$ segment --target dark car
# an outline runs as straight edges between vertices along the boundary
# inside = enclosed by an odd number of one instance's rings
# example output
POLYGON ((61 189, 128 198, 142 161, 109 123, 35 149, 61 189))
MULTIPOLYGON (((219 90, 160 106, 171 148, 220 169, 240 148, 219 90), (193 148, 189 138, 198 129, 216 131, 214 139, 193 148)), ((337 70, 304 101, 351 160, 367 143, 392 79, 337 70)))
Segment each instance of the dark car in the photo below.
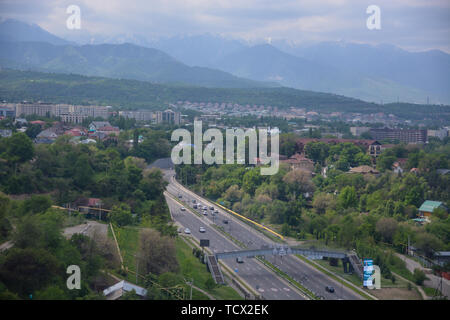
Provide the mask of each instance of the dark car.
POLYGON ((241 257, 237 257, 236 260, 237 263, 244 263, 243 258, 241 257))
POLYGON ((327 289, 325 290, 329 292, 332 293, 336 290, 331 286, 328 286, 324 289, 327 289))
POLYGON ((223 222, 224 224, 228 224, 228 220, 223 220, 223 222))

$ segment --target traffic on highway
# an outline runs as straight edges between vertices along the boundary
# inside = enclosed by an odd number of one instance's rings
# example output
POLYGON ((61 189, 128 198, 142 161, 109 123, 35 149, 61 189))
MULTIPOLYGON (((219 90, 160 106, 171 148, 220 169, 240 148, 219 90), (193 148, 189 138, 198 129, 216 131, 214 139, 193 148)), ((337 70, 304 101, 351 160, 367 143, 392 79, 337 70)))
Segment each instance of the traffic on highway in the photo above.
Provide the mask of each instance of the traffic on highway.
MULTIPOLYGON (((182 202, 186 208, 188 205, 190 210, 181 210, 182 205, 170 197, 166 197, 174 220, 183 226, 190 229, 190 235, 198 239, 210 239, 210 249, 215 253, 237 251, 245 249, 260 249, 279 245, 260 232, 249 226, 235 217, 184 187, 175 180, 173 171, 166 171, 165 175, 169 183, 166 190, 175 198, 182 202), (220 229, 239 242, 240 246, 233 242, 221 232, 217 231, 212 225, 216 225, 220 229)), ((294 256, 289 255, 281 256, 272 255, 264 257, 270 263, 309 290, 317 297, 328 300, 350 300, 363 299, 360 295, 346 287, 294 256)), ((303 299, 308 298, 295 287, 253 258, 244 257, 238 260, 223 260, 227 265, 240 277, 267 299, 303 299)))

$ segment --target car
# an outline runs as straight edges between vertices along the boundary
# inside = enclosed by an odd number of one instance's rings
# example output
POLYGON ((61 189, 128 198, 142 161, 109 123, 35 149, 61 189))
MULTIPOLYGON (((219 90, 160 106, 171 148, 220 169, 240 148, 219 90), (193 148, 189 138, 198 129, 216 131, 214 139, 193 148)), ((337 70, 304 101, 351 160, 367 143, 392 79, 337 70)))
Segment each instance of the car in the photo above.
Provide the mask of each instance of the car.
POLYGON ((207 210, 208 209, 207 206, 203 206, 203 210, 207 210))
POLYGON ((206 229, 204 227, 200 227, 199 230, 199 232, 204 233, 206 232, 206 229))
POLYGON ((181 207, 180 209, 181 211, 185 211, 186 210, 185 207, 181 207))
POLYGON ((191 234, 191 232, 189 228, 185 228, 184 231, 185 234, 191 234))
POLYGON ((205 211, 203 211, 203 215, 206 216, 208 215, 208 213, 205 209, 205 211))
POLYGON ((333 293, 335 291, 334 287, 330 286, 326 286, 325 290, 326 288, 326 292, 327 291, 331 293, 333 293))
POLYGON ((215 214, 218 214, 219 212, 216 208, 214 211, 215 214))
POLYGON ((228 220, 223 220, 223 222, 224 224, 228 224, 228 220))
POLYGON ((237 263, 244 263, 243 258, 241 257, 237 257, 236 260, 237 263))
POLYGON ((180 198, 181 200, 182 196, 181 193, 180 195, 179 193, 178 198, 180 198))
POLYGON ((214 207, 212 206, 209 207, 210 210, 214 210, 214 207))
POLYGON ((194 200, 193 198, 192 203, 194 203, 195 205, 196 201, 195 198, 194 200))
POLYGON ((197 204, 194 204, 193 207, 195 209, 199 208, 198 207, 197 204))

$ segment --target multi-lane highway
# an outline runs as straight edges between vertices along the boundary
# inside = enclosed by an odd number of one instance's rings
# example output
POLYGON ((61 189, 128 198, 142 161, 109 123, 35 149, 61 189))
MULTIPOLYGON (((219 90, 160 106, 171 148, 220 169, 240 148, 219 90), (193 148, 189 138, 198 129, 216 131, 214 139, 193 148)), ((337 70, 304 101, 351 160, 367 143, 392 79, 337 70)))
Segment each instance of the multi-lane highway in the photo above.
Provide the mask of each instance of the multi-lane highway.
MULTIPOLYGON (((236 273, 266 299, 301 300, 306 298, 298 292, 285 281, 276 276, 255 260, 246 260, 245 263, 237 263, 234 259, 230 259, 223 262, 236 273)), ((192 236, 198 239, 210 239, 210 249, 217 252, 234 251, 241 249, 221 234, 211 226, 211 222, 208 219, 199 217, 188 210, 181 211, 182 205, 169 196, 165 197, 174 220, 183 226, 182 231, 183 233, 185 228, 189 228, 192 236), (205 233, 199 232, 200 227, 205 227, 205 233)))
MULTIPOLYGON (((197 210, 200 214, 204 205, 208 207, 208 215, 199 217, 188 210, 184 211, 179 210, 180 205, 168 196, 167 199, 175 220, 191 230, 193 236, 199 239, 210 239, 210 249, 214 252, 236 251, 242 249, 211 227, 213 223, 224 228, 226 232, 250 249, 259 249, 265 246, 277 245, 260 232, 252 228, 225 211, 215 206, 205 199, 192 192, 181 185, 174 178, 174 171, 165 171, 165 176, 169 183, 167 190, 171 195, 183 201, 186 206, 193 206, 192 200, 196 200, 199 207, 197 210), (212 205, 219 211, 214 216, 209 208, 212 205), (206 232, 201 234, 198 230, 200 226, 206 227, 206 232)), ((347 300, 362 299, 361 296, 294 256, 266 256, 267 260, 317 295, 327 299, 340 299, 347 300), (333 286, 336 292, 332 293, 325 290, 326 286, 333 286)), ((304 299, 304 297, 277 276, 254 259, 250 258, 243 258, 244 263, 238 263, 234 260, 225 260, 223 261, 235 271, 236 267, 238 274, 254 288, 260 292, 266 299, 304 299)))

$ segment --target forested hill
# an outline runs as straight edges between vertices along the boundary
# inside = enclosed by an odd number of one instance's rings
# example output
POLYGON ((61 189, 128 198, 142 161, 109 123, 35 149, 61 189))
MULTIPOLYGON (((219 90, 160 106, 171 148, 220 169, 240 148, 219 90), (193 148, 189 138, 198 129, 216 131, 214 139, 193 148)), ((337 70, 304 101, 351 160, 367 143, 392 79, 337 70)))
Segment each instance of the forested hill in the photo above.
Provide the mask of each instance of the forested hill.
POLYGON ((5 69, 0 71, 0 100, 11 102, 19 102, 23 100, 52 102, 57 103, 90 104, 96 104, 118 106, 125 109, 145 108, 150 109, 160 109, 166 107, 168 103, 174 103, 178 101, 205 102, 228 102, 242 104, 249 104, 268 105, 286 108, 293 106, 314 110, 329 112, 333 111, 371 113, 379 112, 392 113, 402 117, 406 116, 411 119, 423 119, 431 115, 449 115, 450 106, 422 105, 408 104, 404 103, 384 105, 365 102, 360 100, 332 94, 286 88, 249 88, 245 89, 215 88, 155 84, 150 82, 131 80, 123 80, 67 74, 46 73, 5 69))

